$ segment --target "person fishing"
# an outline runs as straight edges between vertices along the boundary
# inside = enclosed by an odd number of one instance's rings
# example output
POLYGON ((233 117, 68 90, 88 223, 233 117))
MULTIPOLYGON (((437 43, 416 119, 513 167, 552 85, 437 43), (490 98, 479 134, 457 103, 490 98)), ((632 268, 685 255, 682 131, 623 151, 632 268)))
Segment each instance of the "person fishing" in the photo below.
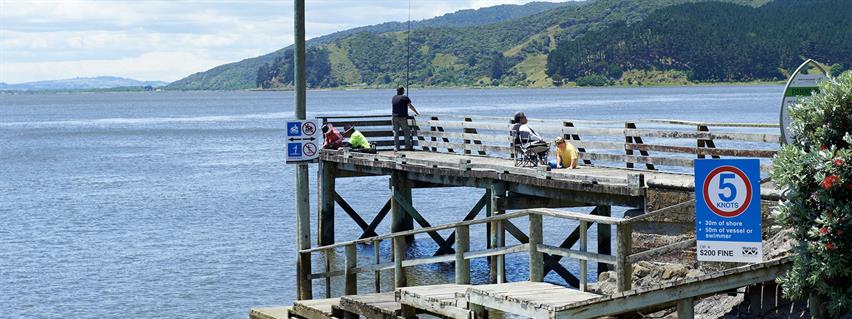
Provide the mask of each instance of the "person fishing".
POLYGON ((405 149, 409 151, 413 150, 413 146, 411 130, 408 124, 409 109, 413 111, 417 116, 421 114, 419 113, 412 103, 410 98, 405 95, 405 88, 401 86, 397 88, 396 94, 392 99, 392 120, 394 140, 394 151, 400 151, 399 135, 404 134, 405 149))

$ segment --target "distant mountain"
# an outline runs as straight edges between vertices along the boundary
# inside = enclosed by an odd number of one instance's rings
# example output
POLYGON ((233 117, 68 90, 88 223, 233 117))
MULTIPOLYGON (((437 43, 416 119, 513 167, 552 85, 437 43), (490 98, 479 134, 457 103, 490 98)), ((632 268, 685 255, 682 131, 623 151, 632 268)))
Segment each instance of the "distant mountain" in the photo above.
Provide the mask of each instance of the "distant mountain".
MULTIPOLYGON (((202 90, 245 89, 257 87, 257 72, 263 66, 273 64, 277 58, 282 58, 288 54, 292 54, 292 46, 289 46, 265 55, 215 67, 207 71, 196 73, 168 85, 165 89, 182 90, 202 90)), ((412 21, 411 26, 412 30, 420 30, 430 28, 459 28, 486 25, 525 17, 561 7, 576 6, 583 2, 533 2, 522 5, 501 5, 473 10, 462 10, 437 17, 418 21, 412 21)), ((365 33, 372 34, 380 34, 396 32, 407 30, 408 26, 407 22, 389 22, 376 25, 355 28, 337 32, 311 39, 306 42, 308 47, 323 46, 357 34, 365 33)))
POLYGON ((168 84, 167 82, 157 81, 141 81, 125 78, 109 76, 101 76, 97 77, 81 77, 69 79, 40 81, 13 84, 9 84, 0 82, 0 90, 15 91, 50 90, 77 90, 100 89, 105 89, 123 87, 142 87, 149 86, 153 88, 162 87, 168 84))

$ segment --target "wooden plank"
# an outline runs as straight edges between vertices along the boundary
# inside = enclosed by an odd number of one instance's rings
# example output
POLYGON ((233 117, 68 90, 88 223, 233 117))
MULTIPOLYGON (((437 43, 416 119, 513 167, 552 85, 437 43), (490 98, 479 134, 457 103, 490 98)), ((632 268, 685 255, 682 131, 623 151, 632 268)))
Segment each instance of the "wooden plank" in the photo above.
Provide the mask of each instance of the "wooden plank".
POLYGON ((284 307, 265 307, 253 308, 250 310, 249 317, 251 319, 290 319, 289 313, 292 308, 293 307, 288 306, 284 307))
POLYGON ((458 319, 470 319, 469 311, 464 307, 467 305, 459 305, 456 300, 456 295, 465 292, 469 285, 457 285, 436 285, 402 288, 396 291, 397 300, 400 304, 412 307, 427 313, 444 317, 458 319))
POLYGON ((509 254, 524 252, 528 251, 528 244, 518 244, 509 246, 501 247, 496 247, 488 249, 465 253, 464 256, 465 259, 470 259, 486 257, 495 256, 503 256, 509 254))
POLYGON ((606 216, 601 216, 590 214, 580 213, 554 209, 544 208, 537 208, 533 209, 529 209, 528 212, 535 214, 573 220, 584 221, 602 224, 616 225, 625 222, 625 219, 606 216))
POLYGON ((565 319, 572 318, 594 318, 636 311, 656 305, 672 303, 685 298, 695 298, 718 293, 745 286, 772 280, 785 273, 792 266, 789 257, 784 257, 759 264, 744 266, 705 276, 680 280, 656 287, 626 292, 599 299, 562 307, 556 309, 557 318, 565 319))
POLYGON ((334 313, 332 306, 339 305, 340 298, 327 298, 329 299, 307 300, 296 301, 290 313, 297 316, 308 319, 323 319, 342 318, 341 314, 334 313))
POLYGON ((623 145, 625 149, 645 151, 653 151, 702 155, 704 156, 709 155, 743 157, 751 157, 770 158, 777 154, 777 150, 744 149, 732 149, 710 148, 692 147, 649 144, 641 144, 627 143, 623 145))
POLYGON ((686 249, 691 247, 694 248, 696 244, 696 240, 697 239, 693 238, 680 241, 660 247, 655 248, 644 251, 630 255, 629 260, 630 263, 634 263, 642 260, 646 260, 650 258, 670 252, 680 250, 686 249))
MULTIPOLYGON (((578 226, 579 234, 579 249, 581 253, 587 252, 588 237, 587 232, 589 224, 587 221, 580 221, 578 226)), ((587 260, 583 259, 579 259, 579 283, 578 287, 580 291, 587 291, 588 272, 587 269, 587 260)))
POLYGON ((694 319, 694 300, 691 298, 686 298, 678 301, 677 304, 677 319, 694 319))
POLYGON ((387 292, 385 293, 380 293, 360 295, 344 296, 340 298, 340 303, 339 308, 344 311, 360 315, 372 319, 396 319, 400 315, 401 309, 400 304, 395 301, 395 292, 387 292))
POLYGON ((562 248, 548 245, 540 244, 538 246, 538 250, 544 253, 551 255, 573 258, 581 260, 592 261, 614 265, 618 262, 615 256, 597 253, 579 251, 566 248, 562 248))
POLYGON ((579 291, 546 283, 518 282, 514 283, 474 286, 467 290, 468 303, 477 305, 524 317, 548 319, 553 317, 553 310, 557 306, 562 306, 598 297, 598 295, 579 291))

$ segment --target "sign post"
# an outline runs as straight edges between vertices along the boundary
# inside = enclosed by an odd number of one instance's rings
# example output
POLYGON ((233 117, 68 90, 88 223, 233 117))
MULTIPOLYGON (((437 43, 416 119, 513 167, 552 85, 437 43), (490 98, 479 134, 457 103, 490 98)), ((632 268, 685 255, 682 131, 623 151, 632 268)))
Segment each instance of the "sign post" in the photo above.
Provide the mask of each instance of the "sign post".
POLYGON ((319 150, 323 142, 323 138, 317 124, 316 120, 297 120, 297 121, 287 121, 287 163, 295 163, 310 162, 316 160, 319 155, 319 150))
POLYGON ((762 261, 762 218, 760 204, 760 172, 758 159, 696 159, 695 166, 696 229, 697 251, 697 260, 704 261, 735 262, 750 263, 762 261))

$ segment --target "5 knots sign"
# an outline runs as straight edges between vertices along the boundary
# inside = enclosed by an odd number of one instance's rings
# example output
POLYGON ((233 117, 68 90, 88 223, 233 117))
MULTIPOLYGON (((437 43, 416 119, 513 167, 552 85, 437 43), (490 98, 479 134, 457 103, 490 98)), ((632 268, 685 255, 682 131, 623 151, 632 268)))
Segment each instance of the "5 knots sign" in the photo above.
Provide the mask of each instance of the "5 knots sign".
POLYGON ((759 194, 760 166, 759 159, 697 159, 695 163, 695 179, 697 260, 703 261, 740 262, 749 263, 762 261, 762 219, 759 194))

